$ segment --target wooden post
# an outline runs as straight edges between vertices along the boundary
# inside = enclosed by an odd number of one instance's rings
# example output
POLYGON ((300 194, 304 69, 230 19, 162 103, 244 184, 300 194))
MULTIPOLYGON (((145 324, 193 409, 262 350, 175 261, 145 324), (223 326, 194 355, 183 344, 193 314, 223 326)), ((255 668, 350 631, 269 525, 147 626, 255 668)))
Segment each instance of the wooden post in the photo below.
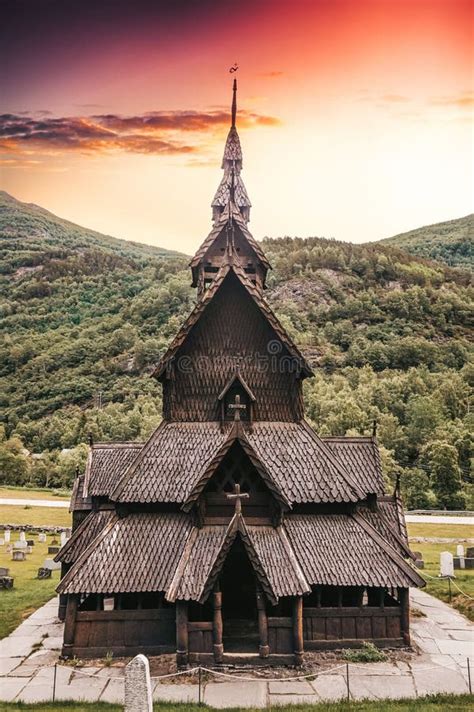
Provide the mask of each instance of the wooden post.
POLYGON ((78 596, 75 594, 68 594, 67 599, 65 620, 64 635, 64 640, 63 653, 65 657, 72 656, 72 649, 74 645, 77 609, 78 605, 78 596))
POLYGON ((176 627, 177 649, 176 658, 178 667, 186 666, 188 662, 188 605, 187 601, 176 601, 176 627))
POLYGON ((214 659, 216 663, 222 663, 224 651, 223 644, 223 632, 222 609, 222 594, 219 587, 219 583, 217 582, 214 587, 213 600, 214 611, 213 616, 213 647, 214 659))
POLYGON ((298 666, 302 664, 303 650, 303 600, 302 596, 296 596, 293 601, 293 640, 295 664, 298 666))
POLYGON ((400 588, 399 593, 401 629, 403 640, 406 646, 410 645, 410 625, 409 621, 410 615, 409 590, 408 588, 400 588))
POLYGON ((257 585, 256 594, 257 602, 259 637, 260 640, 259 645, 259 653, 260 657, 265 658, 269 656, 270 648, 269 650, 268 629, 268 621, 264 594, 259 585, 257 585))

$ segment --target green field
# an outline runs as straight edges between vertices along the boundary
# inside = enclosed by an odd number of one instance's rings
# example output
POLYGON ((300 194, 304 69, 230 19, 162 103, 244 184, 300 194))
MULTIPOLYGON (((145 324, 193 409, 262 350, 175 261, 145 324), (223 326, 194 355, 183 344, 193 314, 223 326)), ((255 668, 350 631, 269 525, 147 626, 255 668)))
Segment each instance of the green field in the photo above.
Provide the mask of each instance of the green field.
MULTIPOLYGON (((36 576, 39 567, 43 566, 44 560, 48 557, 47 548, 54 537, 48 534, 46 543, 38 543, 36 534, 28 534, 26 538, 35 540, 35 545, 31 554, 27 554, 27 560, 22 562, 11 561, 11 554, 7 554, 5 545, 0 548, 0 566, 10 568, 10 575, 14 577, 14 588, 10 590, 0 590, 0 639, 8 635, 29 615, 49 600, 55 595, 55 588, 59 581, 59 571, 54 571, 51 578, 46 580, 38 580, 36 576)), ((12 531, 12 542, 18 538, 18 534, 12 531)))
POLYGON ((0 526, 7 524, 13 524, 39 526, 46 526, 71 527, 71 515, 67 508, 60 508, 14 505, 0 505, 0 526))
POLYGON ((44 488, 31 488, 8 486, 2 486, 0 489, 0 498, 27 499, 56 499, 69 501, 71 493, 65 490, 55 490, 44 488))
MULTIPOLYGON (((431 579, 430 576, 438 577, 440 567, 440 554, 444 551, 450 551, 454 556, 456 552, 456 543, 446 543, 438 544, 427 542, 423 543, 415 542, 410 542, 410 548, 414 551, 421 551, 426 567, 419 572, 426 580, 426 586, 424 590, 428 593, 452 605, 471 620, 474 620, 474 592, 474 570, 455 570, 455 580, 451 583, 451 602, 449 592, 449 582, 445 579, 431 579), (458 590, 456 586, 463 591, 465 596, 458 590)), ((472 528, 466 525, 454 525, 426 524, 408 524, 408 536, 456 538, 464 539, 472 535, 472 528)))
MULTIPOLYGON (((346 702, 293 705, 277 706, 278 712, 416 712, 458 712, 466 710, 472 710, 472 696, 437 695, 413 700, 401 700, 346 702)), ((103 703, 86 703, 64 702, 31 704, 19 703, 0 703, 0 712, 14 712, 15 710, 23 712, 60 712, 64 710, 71 712, 122 712, 123 707, 119 705, 103 703)), ((154 712, 197 712, 204 709, 196 704, 164 703, 155 703, 153 706, 154 712)), ((227 712, 241 712, 242 708, 229 708, 227 712)), ((256 708, 246 708, 247 712, 257 712, 256 708)), ((204 706, 210 712, 216 709, 204 706)))

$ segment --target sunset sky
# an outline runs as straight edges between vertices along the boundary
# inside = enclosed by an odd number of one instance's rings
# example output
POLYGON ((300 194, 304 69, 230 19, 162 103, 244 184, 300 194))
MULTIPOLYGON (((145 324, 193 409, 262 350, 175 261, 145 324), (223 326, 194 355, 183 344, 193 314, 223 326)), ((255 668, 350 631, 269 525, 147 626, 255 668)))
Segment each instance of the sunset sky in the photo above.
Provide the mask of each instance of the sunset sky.
POLYGON ((458 217, 473 211, 473 145, 472 124, 474 104, 472 50, 473 4, 465 0, 157 0, 146 2, 139 0, 2 0, 0 156, 1 187, 21 200, 37 203, 62 217, 108 234, 192 253, 210 230, 210 203, 221 177, 220 160, 229 123, 232 78, 227 69, 238 62, 238 126, 244 154, 243 178, 253 205, 250 228, 255 236, 316 235, 358 242, 378 239, 423 225, 458 217))

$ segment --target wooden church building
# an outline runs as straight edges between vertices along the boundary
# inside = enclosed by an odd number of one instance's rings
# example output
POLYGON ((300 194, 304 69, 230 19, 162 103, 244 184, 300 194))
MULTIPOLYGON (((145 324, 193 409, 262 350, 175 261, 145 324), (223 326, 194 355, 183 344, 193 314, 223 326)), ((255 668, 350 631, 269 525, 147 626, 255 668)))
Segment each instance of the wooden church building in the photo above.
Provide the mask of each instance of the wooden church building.
POLYGON ((242 152, 236 125, 236 85, 234 81, 231 127, 225 144, 222 179, 213 202, 213 228, 191 261, 192 283, 197 290, 197 302, 153 373, 163 388, 163 420, 146 443, 92 443, 85 473, 76 479, 72 500, 73 534, 57 556, 64 574, 58 588, 65 625, 63 655, 83 657, 176 653, 178 664, 236 662, 300 663, 305 650, 355 646, 366 640, 384 646, 409 645, 409 587, 424 585, 411 562, 399 493, 385 493, 378 448, 375 437, 320 437, 304 419, 302 383, 313 372, 264 299, 269 262, 248 229, 251 205, 241 176, 242 152))

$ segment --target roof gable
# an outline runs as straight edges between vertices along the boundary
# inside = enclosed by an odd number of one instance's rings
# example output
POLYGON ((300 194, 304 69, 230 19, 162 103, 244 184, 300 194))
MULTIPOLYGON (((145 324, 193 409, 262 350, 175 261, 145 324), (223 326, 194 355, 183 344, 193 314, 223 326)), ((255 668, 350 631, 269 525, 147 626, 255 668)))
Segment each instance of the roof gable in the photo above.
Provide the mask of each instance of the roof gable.
POLYGON ((285 331, 268 305, 242 269, 237 265, 225 263, 220 269, 215 279, 204 293, 187 319, 183 324, 156 368, 153 375, 159 379, 164 376, 168 365, 177 354, 189 334, 198 321, 205 310, 214 298, 226 280, 234 278, 236 282, 250 298, 277 337, 282 343, 295 364, 295 370, 299 370, 303 377, 312 375, 311 368, 297 347, 285 331))

